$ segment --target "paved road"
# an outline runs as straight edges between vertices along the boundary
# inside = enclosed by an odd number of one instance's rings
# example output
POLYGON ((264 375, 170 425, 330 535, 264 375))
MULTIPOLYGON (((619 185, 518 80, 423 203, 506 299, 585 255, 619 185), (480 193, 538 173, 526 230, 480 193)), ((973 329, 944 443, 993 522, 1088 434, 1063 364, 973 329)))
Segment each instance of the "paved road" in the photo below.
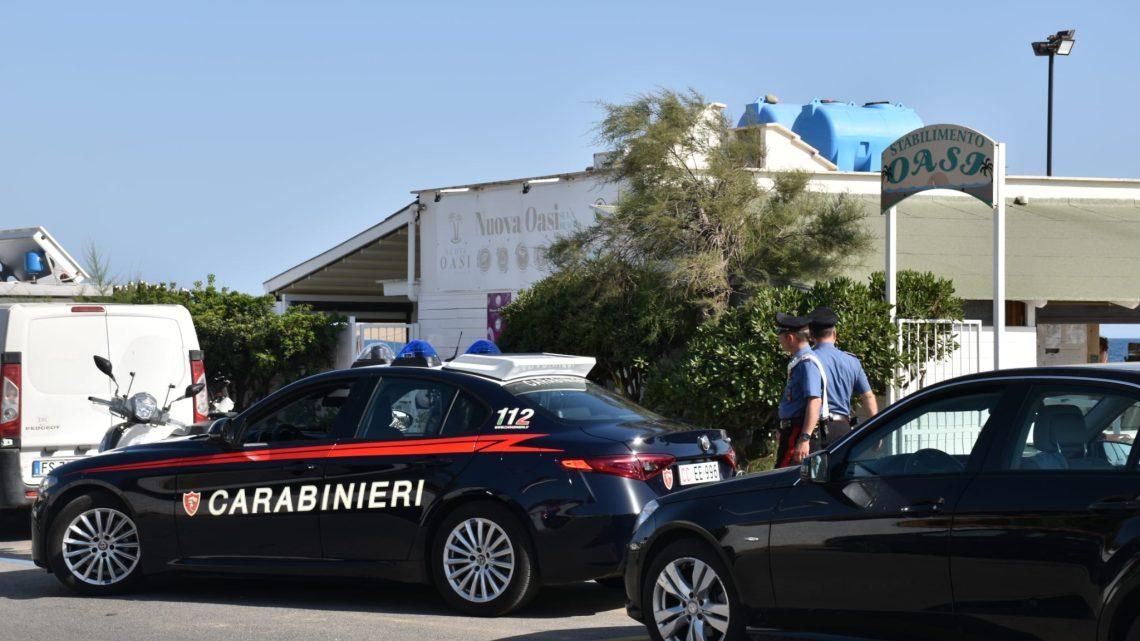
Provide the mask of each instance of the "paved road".
POLYGON ((513 617, 490 620, 466 618, 449 612, 431 588, 370 581, 303 581, 178 578, 152 582, 140 593, 111 598, 79 598, 68 591, 52 576, 30 565, 27 522, 21 517, 0 525, 0 637, 25 641, 80 639, 95 641, 145 641, 274 639, 288 641, 409 640, 420 641, 479 640, 542 641, 583 640, 639 641, 647 638, 643 629, 624 616, 622 594, 591 583, 544 589, 533 606, 513 617))

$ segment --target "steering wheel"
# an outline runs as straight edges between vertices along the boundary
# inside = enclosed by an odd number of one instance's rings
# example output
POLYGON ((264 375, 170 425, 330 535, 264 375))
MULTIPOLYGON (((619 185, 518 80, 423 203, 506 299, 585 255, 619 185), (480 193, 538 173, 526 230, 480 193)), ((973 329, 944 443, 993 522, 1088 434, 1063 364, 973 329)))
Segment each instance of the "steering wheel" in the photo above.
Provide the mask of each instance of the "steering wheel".
POLYGON ((304 433, 297 427, 290 424, 280 424, 272 431, 272 441, 287 441, 304 440, 304 433))
POLYGON ((938 449, 929 448, 916 451, 908 457, 904 466, 904 474, 956 473, 965 469, 963 464, 952 456, 938 449))

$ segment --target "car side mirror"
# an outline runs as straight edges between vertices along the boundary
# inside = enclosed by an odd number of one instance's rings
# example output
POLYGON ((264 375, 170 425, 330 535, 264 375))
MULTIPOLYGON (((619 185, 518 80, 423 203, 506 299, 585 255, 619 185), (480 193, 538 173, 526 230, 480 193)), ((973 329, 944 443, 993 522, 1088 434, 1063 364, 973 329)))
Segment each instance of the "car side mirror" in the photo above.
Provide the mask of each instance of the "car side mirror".
POLYGON ((237 442, 238 434, 238 427, 235 421, 230 418, 221 418, 214 422, 210 427, 208 433, 209 438, 227 445, 233 445, 237 442))
POLYGON ((828 451, 821 451, 811 455, 802 462, 800 473, 801 479, 814 483, 821 484, 829 482, 830 464, 830 457, 828 451))

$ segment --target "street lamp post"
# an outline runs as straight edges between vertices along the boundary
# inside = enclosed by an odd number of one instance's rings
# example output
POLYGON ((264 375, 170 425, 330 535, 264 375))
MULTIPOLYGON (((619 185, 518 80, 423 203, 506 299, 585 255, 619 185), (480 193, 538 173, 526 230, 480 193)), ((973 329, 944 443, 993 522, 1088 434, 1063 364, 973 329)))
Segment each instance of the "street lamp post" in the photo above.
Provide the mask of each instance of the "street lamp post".
POLYGON ((1036 56, 1048 56, 1049 61, 1048 66, 1047 131, 1047 176, 1052 176, 1052 141, 1053 107, 1053 83, 1054 59, 1056 55, 1066 56, 1070 54, 1075 41, 1075 29, 1061 30, 1047 37, 1044 41, 1033 42, 1032 47, 1036 56))

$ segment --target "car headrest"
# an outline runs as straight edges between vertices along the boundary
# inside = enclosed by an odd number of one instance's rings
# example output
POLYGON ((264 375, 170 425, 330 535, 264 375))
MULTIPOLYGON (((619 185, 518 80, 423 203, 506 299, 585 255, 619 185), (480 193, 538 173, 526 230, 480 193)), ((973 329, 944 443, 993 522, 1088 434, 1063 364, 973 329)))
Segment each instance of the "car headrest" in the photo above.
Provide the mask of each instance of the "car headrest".
POLYGON ((584 407, 568 407, 555 410, 556 415, 560 418, 571 420, 588 420, 591 416, 589 409, 584 407))
POLYGON ((417 409, 430 409, 432 406, 432 400, 430 391, 425 389, 426 390, 419 390, 416 395, 415 401, 417 409))
POLYGON ((1078 407, 1074 405, 1064 404, 1060 405, 1045 405, 1040 411, 1034 430, 1034 444, 1037 449, 1044 451, 1055 451, 1064 446, 1083 445, 1085 440, 1085 432, 1086 428, 1083 415, 1078 407))

